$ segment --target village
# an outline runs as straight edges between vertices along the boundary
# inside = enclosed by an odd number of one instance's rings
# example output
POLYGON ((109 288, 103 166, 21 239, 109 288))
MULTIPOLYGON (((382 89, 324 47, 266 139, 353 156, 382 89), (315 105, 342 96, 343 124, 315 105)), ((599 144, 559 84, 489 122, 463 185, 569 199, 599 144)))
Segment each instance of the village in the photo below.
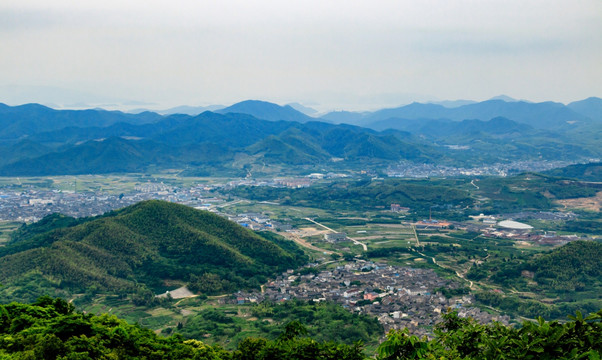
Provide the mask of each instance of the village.
POLYGON ((497 321, 508 324, 511 319, 507 316, 494 315, 472 306, 474 299, 458 282, 443 279, 432 270, 407 267, 402 267, 362 260, 354 260, 327 270, 312 271, 317 264, 310 265, 299 272, 289 270, 263 286, 261 292, 240 292, 220 301, 241 304, 268 301, 276 303, 296 299, 311 301, 330 301, 341 305, 350 311, 367 314, 377 317, 387 333, 391 329, 402 329, 407 327, 413 334, 422 336, 432 334, 432 326, 443 320, 440 315, 452 309, 457 311, 460 317, 470 317, 482 323, 497 321), (461 295, 447 297, 442 294, 445 288, 461 295))

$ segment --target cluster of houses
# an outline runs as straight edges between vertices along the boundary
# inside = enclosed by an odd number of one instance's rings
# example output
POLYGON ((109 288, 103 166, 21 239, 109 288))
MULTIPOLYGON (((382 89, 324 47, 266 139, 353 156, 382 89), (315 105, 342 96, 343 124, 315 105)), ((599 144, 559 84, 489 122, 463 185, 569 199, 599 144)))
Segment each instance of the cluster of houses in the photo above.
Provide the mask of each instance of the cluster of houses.
POLYGON ((390 210, 391 212, 400 213, 407 213, 411 210, 409 209, 411 208, 402 206, 401 205, 396 203, 392 203, 390 206, 390 210))
POLYGON ((135 185, 135 190, 123 193, 111 193, 103 191, 83 191, 52 189, 44 189, 30 185, 16 186, 9 185, 0 187, 0 220, 9 221, 32 222, 37 221, 50 214, 57 213, 75 217, 81 217, 98 215, 116 209, 131 205, 144 200, 158 199, 183 204, 200 209, 211 210, 213 205, 223 203, 223 199, 217 198, 209 192, 212 188, 205 185, 200 185, 184 188, 179 188, 161 183, 144 182, 135 185))
POLYGON ((508 323, 508 317, 497 317, 470 306, 474 298, 467 295, 447 298, 439 290, 443 288, 452 289, 461 287, 458 283, 441 278, 432 269, 418 269, 393 266, 385 264, 357 260, 331 269, 318 272, 296 273, 291 270, 281 275, 263 287, 262 292, 254 292, 250 293, 240 292, 228 301, 240 304, 267 301, 278 302, 296 299, 319 301, 330 301, 340 304, 351 311, 376 316, 387 331, 393 329, 409 328, 416 335, 429 335, 433 325, 441 321, 440 314, 456 308, 461 316, 470 316, 484 323, 496 320, 508 323))
POLYGON ((248 228, 254 230, 266 230, 289 231, 293 228, 291 225, 270 219, 267 215, 260 213, 250 212, 248 213, 243 213, 236 215, 230 215, 219 213, 218 214, 228 218, 231 221, 235 222, 240 225, 248 228))

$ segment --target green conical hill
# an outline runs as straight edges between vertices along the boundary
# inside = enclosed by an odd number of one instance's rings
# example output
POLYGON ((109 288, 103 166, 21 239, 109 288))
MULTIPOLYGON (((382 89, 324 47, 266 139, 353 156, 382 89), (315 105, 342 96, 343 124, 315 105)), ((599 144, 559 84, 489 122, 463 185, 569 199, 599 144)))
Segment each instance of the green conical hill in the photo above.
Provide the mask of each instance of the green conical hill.
MULTIPOLYGON (((31 286, 33 279, 43 279, 58 291, 70 293, 87 292, 92 288, 102 292, 129 293, 140 287, 160 288, 165 280, 187 283, 192 282, 192 288, 209 293, 225 292, 241 288, 258 286, 266 277, 302 263, 306 259, 297 248, 273 236, 262 236, 210 212, 196 210, 186 206, 160 201, 145 201, 72 226, 59 228, 37 235, 35 231, 23 232, 32 236, 16 239, 0 251, 0 282, 6 286, 1 290, 5 295, 27 283, 31 286), (201 284, 208 279, 211 284, 201 284)), ((31 290, 31 296, 40 295, 31 290)), ((47 292, 46 288, 38 290, 47 292)))

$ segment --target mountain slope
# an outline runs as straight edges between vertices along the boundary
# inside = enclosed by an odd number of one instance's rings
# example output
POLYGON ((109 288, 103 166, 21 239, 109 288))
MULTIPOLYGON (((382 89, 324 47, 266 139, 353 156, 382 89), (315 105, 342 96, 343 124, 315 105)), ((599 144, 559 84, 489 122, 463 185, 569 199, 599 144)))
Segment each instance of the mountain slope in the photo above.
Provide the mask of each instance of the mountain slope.
POLYGON ((591 97, 580 101, 576 101, 569 104, 566 106, 576 112, 589 117, 592 119, 599 121, 602 121, 602 99, 597 97, 591 97))
POLYGON ((10 145, 0 146, 0 166, 7 164, 11 162, 17 161, 25 159, 34 158, 38 157, 53 151, 53 149, 33 141, 28 140, 26 139, 10 145))
MULTIPOLYGON (((30 147, 37 145, 40 150, 36 153, 32 150, 28 156, 17 157, 8 147, 0 147, 0 151, 5 155, 0 166, 0 175, 15 176, 38 175, 91 174, 146 171, 149 167, 164 168, 213 165, 215 170, 234 174, 247 163, 288 165, 317 164, 335 157, 341 157, 353 161, 357 160, 366 161, 372 158, 380 160, 417 159, 426 151, 430 153, 429 158, 437 151, 409 135, 398 132, 394 135, 381 133, 369 129, 345 125, 336 125, 314 121, 301 124, 297 122, 260 120, 250 115, 237 113, 221 114, 206 112, 197 116, 173 115, 151 124, 136 125, 122 122, 105 127, 68 127, 59 130, 30 135, 30 147), (238 156, 245 159, 246 163, 233 160, 238 156), (52 145, 47 151, 44 144, 52 145)), ((198 169, 204 173, 214 170, 198 169)))
POLYGON ((181 115, 162 116, 150 113, 137 115, 99 110, 78 111, 57 111, 37 105, 17 107, 0 106, 0 113, 18 113, 22 120, 10 120, 12 116, 0 117, 9 126, 0 129, 0 175, 9 176, 133 172, 170 168, 188 169, 190 174, 205 175, 215 174, 234 175, 247 174, 249 169, 265 169, 265 164, 279 165, 268 168, 268 172, 290 165, 323 165, 332 158, 341 158, 347 161, 335 166, 353 166, 402 160, 431 162, 435 160, 454 166, 471 166, 518 160, 570 160, 601 157, 599 142, 601 123, 574 112, 561 104, 492 101, 449 108, 433 104, 413 104, 397 109, 387 109, 373 113, 357 113, 365 121, 371 121, 372 129, 344 124, 335 125, 317 121, 291 108, 258 101, 245 101, 223 110, 225 114, 205 112, 197 116, 181 115), (478 119, 503 111, 514 116, 478 119), (541 122, 548 124, 550 129, 538 127, 541 122), (3 131, 7 138, 1 139, 3 131))
POLYGON ((56 110, 37 104, 29 104, 12 107, 0 103, 0 140, 16 139, 39 132, 56 130, 70 126, 83 127, 98 126, 102 127, 121 122, 136 124, 150 123, 160 119, 161 115, 149 112, 137 114, 128 114, 117 111, 93 110, 56 110))
MULTIPOLYGON (((181 205, 159 201, 145 201, 71 227, 63 227, 38 235, 17 239, 0 250, 1 281, 5 286, 0 291, 6 297, 21 285, 33 280, 45 285, 45 291, 64 291, 68 293, 86 291, 91 287, 102 291, 131 293, 140 287, 161 288, 163 280, 188 282, 191 288, 207 293, 218 293, 244 287, 255 287, 268 276, 302 263, 306 259, 295 247, 281 240, 270 240, 212 213, 197 210, 181 205)), ((33 291, 28 296, 35 296, 37 292, 33 291)))
POLYGON ((585 181, 602 182, 602 162, 597 162, 598 163, 578 164, 572 165, 562 168, 555 169, 547 171, 546 174, 554 176, 575 179, 585 181))
POLYGON ((70 147, 38 157, 25 159, 11 163, 0 168, 0 175, 10 176, 17 175, 26 176, 49 175, 118 173, 135 172, 145 171, 149 166, 168 167, 191 165, 196 166, 227 162, 233 159, 234 153, 220 145, 207 143, 186 145, 178 147, 169 146, 155 141, 144 140, 140 141, 114 137, 102 140, 94 140, 70 147))
POLYGON ((276 136, 272 135, 254 144, 246 149, 251 155, 260 155, 261 159, 269 163, 281 163, 295 165, 318 163, 329 159, 332 156, 315 142, 312 136, 296 128, 292 128, 276 136))

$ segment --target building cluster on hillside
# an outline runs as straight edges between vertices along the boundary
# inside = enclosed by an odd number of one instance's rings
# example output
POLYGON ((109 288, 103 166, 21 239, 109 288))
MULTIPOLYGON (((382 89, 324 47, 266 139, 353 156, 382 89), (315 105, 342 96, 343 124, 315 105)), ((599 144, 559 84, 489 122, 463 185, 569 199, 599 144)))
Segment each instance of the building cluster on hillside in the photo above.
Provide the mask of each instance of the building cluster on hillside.
POLYGON ((439 277, 432 269, 416 269, 358 260, 329 270, 301 275, 289 270, 264 286, 262 292, 238 292, 229 301, 236 303, 271 301, 278 302, 296 299, 319 301, 330 301, 340 304, 351 311, 376 316, 386 330, 408 328, 416 335, 428 335, 432 326, 442 320, 440 314, 455 308, 461 316, 470 316, 483 323, 495 320, 508 323, 509 317, 492 315, 470 306, 474 299, 468 295, 446 298, 437 289, 446 288, 450 289, 459 288, 459 284, 439 277))

